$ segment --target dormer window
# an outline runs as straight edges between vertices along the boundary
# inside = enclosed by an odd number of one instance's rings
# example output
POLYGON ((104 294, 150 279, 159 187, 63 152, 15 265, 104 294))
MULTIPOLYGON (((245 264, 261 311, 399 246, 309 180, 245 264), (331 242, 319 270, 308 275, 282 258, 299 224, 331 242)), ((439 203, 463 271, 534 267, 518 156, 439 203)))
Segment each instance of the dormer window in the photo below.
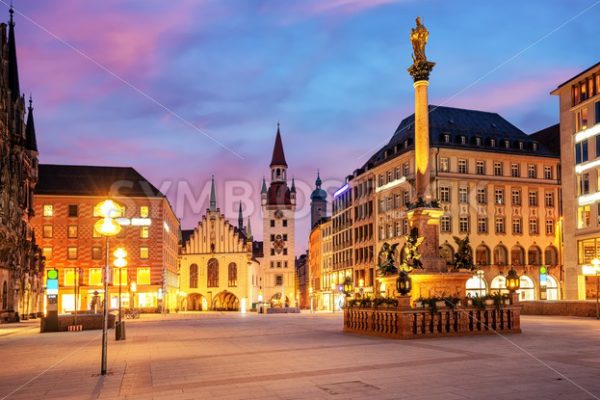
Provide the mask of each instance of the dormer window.
POLYGON ((404 143, 404 147, 405 149, 408 148, 408 140, 405 140, 404 143))
POLYGON ((445 134, 444 133, 443 138, 444 143, 450 143, 450 136, 449 134, 445 134))
POLYGON ((504 147, 507 149, 511 148, 510 147, 510 141, 508 140, 504 140, 504 147))
POLYGON ((538 149, 538 143, 534 143, 536 142, 532 143, 532 147, 533 151, 537 151, 538 149))
POLYGON ((521 141, 519 141, 518 144, 520 150, 523 150, 524 146, 524 143, 521 141))
POLYGON ((481 139, 480 137, 476 137, 475 140, 475 145, 477 146, 481 146, 481 139))
POLYGON ((496 140, 492 138, 491 140, 490 138, 490 145, 491 147, 495 147, 496 145, 496 140))
POLYGON ((466 138, 466 136, 460 136, 460 143, 463 145, 465 145, 467 141, 466 138))

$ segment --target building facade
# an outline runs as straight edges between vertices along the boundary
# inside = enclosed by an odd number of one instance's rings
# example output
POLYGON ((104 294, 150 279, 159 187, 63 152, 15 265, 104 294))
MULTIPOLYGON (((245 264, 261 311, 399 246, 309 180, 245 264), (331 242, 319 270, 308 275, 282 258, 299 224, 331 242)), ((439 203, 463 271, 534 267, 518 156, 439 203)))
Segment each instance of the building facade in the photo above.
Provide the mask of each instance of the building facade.
MULTIPOLYGON (((560 155, 552 151, 534 135, 527 135, 497 114, 471 110, 430 106, 429 114, 430 136, 431 184, 433 197, 438 200, 444 212, 439 223, 439 255, 451 266, 457 249, 454 237, 469 237, 475 262, 480 272, 467 283, 467 289, 472 295, 504 290, 504 278, 511 267, 515 267, 522 277, 521 299, 561 299, 562 283, 560 197, 560 155), (541 265, 547 266, 547 274, 540 275, 541 265)), ((376 292, 382 291, 376 277, 379 253, 384 243, 399 243, 401 248, 409 231, 408 217, 409 205, 417 201, 415 188, 414 119, 414 114, 402 121, 389 143, 373 155, 366 164, 349 177, 346 186, 338 191, 334 199, 334 249, 338 249, 334 269, 353 268, 353 279, 357 292, 362 284, 376 292), (355 209, 352 216, 347 209, 355 209), (370 224, 374 232, 370 236, 370 224)), ((555 130, 553 141, 558 140, 555 130)))
POLYGON ((260 289, 259 263, 253 258, 253 249, 251 235, 247 228, 243 227, 243 218, 240 211, 237 227, 228 222, 217 206, 213 176, 211 190, 210 205, 194 230, 184 233, 184 242, 181 249, 180 268, 180 294, 179 309, 190 311, 220 310, 225 311, 244 311, 251 308, 253 303, 258 302, 260 289))
POLYGON ((110 308, 118 307, 119 285, 121 289, 122 303, 125 308, 133 307, 148 312, 176 309, 178 285, 177 274, 179 238, 179 223, 166 197, 147 180, 132 168, 53 165, 39 165, 39 180, 36 190, 35 215, 32 223, 46 262, 46 270, 56 268, 59 272, 58 312, 64 313, 76 310, 98 310, 104 298, 103 287, 103 277, 108 242, 111 273, 109 280, 110 308), (94 229, 94 225, 100 218, 94 211, 95 205, 109 198, 113 200, 122 208, 123 216, 127 218, 150 218, 151 226, 124 226, 118 235, 107 240, 94 229), (113 266, 113 251, 119 247, 126 249, 128 265, 122 269, 119 282, 119 269, 113 266))
POLYGON ((38 155, 32 103, 30 98, 26 122, 25 117, 26 108, 25 100, 20 91, 15 34, 14 12, 11 7, 9 24, 0 23, 0 97, 1 101, 0 114, 1 118, 0 129, 0 322, 39 316, 43 310, 43 259, 35 238, 31 223, 34 212, 33 194, 38 178, 38 155))
POLYGON ((561 161, 562 167, 564 226, 564 246, 566 298, 571 300, 596 298, 595 277, 586 276, 586 268, 593 267, 592 262, 600 256, 600 114, 600 62, 558 86, 552 93, 559 97, 561 161))
POLYGON ((271 306, 296 306, 297 291, 295 265, 295 226, 296 192, 293 178, 290 188, 288 187, 287 164, 285 157, 280 130, 278 125, 270 166, 271 172, 269 187, 263 178, 261 197, 263 224, 263 257, 260 261, 264 301, 271 303, 271 306))

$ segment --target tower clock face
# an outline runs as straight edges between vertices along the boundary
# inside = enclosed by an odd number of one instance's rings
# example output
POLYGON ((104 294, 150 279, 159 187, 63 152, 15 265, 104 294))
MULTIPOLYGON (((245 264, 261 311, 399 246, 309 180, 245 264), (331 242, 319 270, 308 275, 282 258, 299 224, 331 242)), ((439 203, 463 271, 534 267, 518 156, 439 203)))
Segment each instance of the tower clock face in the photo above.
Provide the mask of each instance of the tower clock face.
POLYGON ((281 234, 277 234, 274 241, 273 246, 274 249, 277 254, 281 254, 285 245, 285 243, 281 234))
POLYGON ((276 210, 274 214, 275 218, 280 219, 283 217, 283 213, 280 209, 276 210))

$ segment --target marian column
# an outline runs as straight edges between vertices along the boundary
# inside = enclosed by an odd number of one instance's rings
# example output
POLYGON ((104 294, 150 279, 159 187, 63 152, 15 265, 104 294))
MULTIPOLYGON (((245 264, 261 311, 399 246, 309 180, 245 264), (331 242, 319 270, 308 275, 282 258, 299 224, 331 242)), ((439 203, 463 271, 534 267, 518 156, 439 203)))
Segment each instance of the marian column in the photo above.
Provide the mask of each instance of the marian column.
POLYGON ((430 189, 430 143, 428 97, 429 75, 436 63, 427 60, 425 53, 425 46, 428 39, 429 33, 418 17, 416 23, 416 28, 412 28, 410 38, 413 49, 413 65, 408 68, 409 75, 413 76, 415 92, 414 132, 415 148, 416 202, 408 214, 412 229, 416 228, 418 236, 424 238, 419 249, 424 269, 436 271, 441 271, 445 269, 445 262, 440 258, 438 246, 439 242, 439 234, 438 229, 439 221, 442 211, 433 199, 430 189))

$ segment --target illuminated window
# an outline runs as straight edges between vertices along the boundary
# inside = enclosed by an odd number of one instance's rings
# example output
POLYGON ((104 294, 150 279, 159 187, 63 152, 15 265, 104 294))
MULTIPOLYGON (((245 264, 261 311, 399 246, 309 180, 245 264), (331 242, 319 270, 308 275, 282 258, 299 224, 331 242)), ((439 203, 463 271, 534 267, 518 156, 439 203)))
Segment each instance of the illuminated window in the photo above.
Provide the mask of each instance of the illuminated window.
POLYGON ((440 159, 440 171, 443 172, 449 172, 449 160, 447 157, 443 157, 441 158, 440 159))
POLYGON ((43 238, 52 238, 53 236, 53 226, 51 225, 44 225, 43 228, 43 238))
POLYGON ((53 205, 51 205, 45 204, 47 205, 43 205, 43 216, 46 217, 52 217, 53 215, 53 205))
POLYGON ((512 164, 511 165, 511 176, 514 177, 520 177, 520 168, 519 164, 514 163, 512 164))
POLYGON ((140 217, 143 218, 149 218, 149 207, 147 206, 141 206, 140 209, 140 217))
POLYGON ((148 238, 149 236, 149 227, 147 226, 142 226, 144 227, 140 227, 140 238, 148 238))
POLYGON ((78 251, 77 247, 68 247, 67 250, 67 257, 70 261, 71 260, 77 259, 78 255, 78 251))
POLYGON ((485 161, 479 160, 480 161, 476 161, 476 174, 481 175, 485 175, 485 161))
POLYGON ((585 173, 577 176, 578 186, 578 195, 588 194, 590 189, 589 182, 589 173, 585 173))
POLYGON ((127 284, 127 276, 128 278, 127 268, 123 267, 124 268, 119 268, 115 267, 114 269, 113 267, 113 285, 116 286, 126 286, 127 284))
POLYGON ((496 188, 498 189, 495 189, 495 204, 499 205, 503 205, 504 203, 504 189, 500 188, 496 188))
POLYGON ((502 162, 494 162, 494 176, 503 176, 503 166, 502 162))
POLYGON ((64 276, 64 286, 74 286, 75 284, 75 268, 66 268, 63 270, 64 276))
POLYGON ((89 285, 92 286, 100 286, 104 283, 102 281, 103 273, 102 268, 90 268, 88 274, 89 272, 89 285))
POLYGON ((487 203, 487 189, 485 188, 478 188, 477 191, 477 200, 478 204, 482 204, 483 205, 487 203))
POLYGON ((451 232, 451 217, 445 215, 440 218, 440 231, 443 232, 451 232))
POLYGON ((53 251, 52 247, 44 247, 42 250, 42 254, 45 258, 46 260, 50 260, 52 259, 53 251))
POLYGON ((587 129, 588 125, 588 111, 587 107, 584 107, 576 112, 576 118, 575 122, 576 122, 575 126, 576 132, 578 132, 587 129))
POLYGON ((577 211, 578 219, 578 227, 579 229, 586 228, 590 226, 590 207, 591 206, 587 205, 586 206, 582 206, 578 207, 578 213, 577 211))
POLYGON ((528 167, 528 178, 535 179, 533 178, 537 178, 537 169, 536 165, 532 164, 529 164, 528 167))
POLYGON ((77 225, 69 225, 68 228, 68 238, 77 238, 78 233, 78 229, 77 225))
MULTIPOLYGON (((137 268, 137 284, 140 285, 150 285, 151 283, 151 273, 150 268, 137 268)), ((190 284, 190 288, 197 287, 197 280, 196 282, 196 286, 191 286, 190 284)), ((196 274, 197 272, 197 265, 196 267, 196 274)))
POLYGON ((102 248, 97 246, 93 246, 95 247, 92 247, 92 259, 95 260, 101 260, 102 258, 102 248))

